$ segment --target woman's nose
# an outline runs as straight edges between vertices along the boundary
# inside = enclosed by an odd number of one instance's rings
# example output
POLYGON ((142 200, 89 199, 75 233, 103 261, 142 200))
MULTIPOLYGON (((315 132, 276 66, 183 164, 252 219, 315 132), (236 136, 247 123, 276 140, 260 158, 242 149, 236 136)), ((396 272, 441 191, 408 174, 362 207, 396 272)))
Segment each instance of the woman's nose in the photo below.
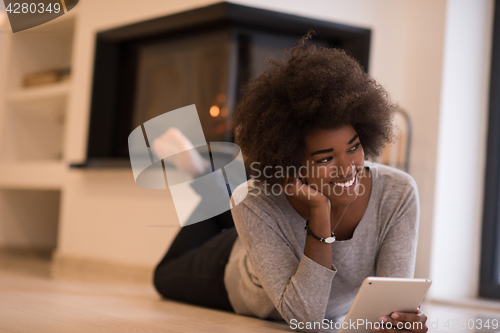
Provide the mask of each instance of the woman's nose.
POLYGON ((337 173, 339 178, 345 177, 344 178, 351 176, 354 171, 355 165, 353 160, 348 158, 342 158, 340 159, 339 160, 338 169, 337 173))

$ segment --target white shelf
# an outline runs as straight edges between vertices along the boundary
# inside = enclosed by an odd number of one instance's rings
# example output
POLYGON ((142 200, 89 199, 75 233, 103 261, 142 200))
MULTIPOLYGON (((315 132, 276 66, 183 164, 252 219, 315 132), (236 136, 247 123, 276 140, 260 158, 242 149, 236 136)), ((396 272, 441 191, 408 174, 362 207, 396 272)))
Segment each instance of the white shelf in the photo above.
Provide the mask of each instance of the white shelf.
POLYGON ((59 190, 62 188, 67 171, 66 165, 60 161, 26 161, 22 162, 4 162, 0 164, 0 189, 22 189, 59 190))
POLYGON ((71 68, 73 37, 72 33, 74 24, 69 24, 72 22, 67 20, 62 23, 55 24, 45 27, 48 23, 44 24, 39 27, 13 34, 6 34, 6 40, 8 45, 5 49, 8 53, 8 65, 6 69, 6 74, 8 78, 6 82, 7 93, 11 92, 28 90, 28 88, 23 88, 22 83, 25 76, 37 72, 60 68, 71 68))
POLYGON ((15 89, 8 93, 8 102, 13 103, 21 103, 34 102, 39 100, 43 100, 55 98, 63 98, 68 96, 70 91, 71 85, 70 81, 66 81, 57 83, 38 86, 20 89, 15 89))

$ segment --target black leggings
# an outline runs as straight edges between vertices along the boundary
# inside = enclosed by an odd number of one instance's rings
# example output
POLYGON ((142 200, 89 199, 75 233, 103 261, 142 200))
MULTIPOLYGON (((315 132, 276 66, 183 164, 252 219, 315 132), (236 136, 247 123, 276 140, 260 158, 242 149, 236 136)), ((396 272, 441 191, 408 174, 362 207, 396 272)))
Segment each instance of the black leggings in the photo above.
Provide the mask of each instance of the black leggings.
POLYGON ((183 227, 177 235, 166 254, 156 268, 154 274, 154 286, 161 295, 166 298, 203 306, 231 311, 234 311, 229 301, 227 292, 224 283, 224 270, 237 235, 231 213, 228 211, 213 218, 183 227))

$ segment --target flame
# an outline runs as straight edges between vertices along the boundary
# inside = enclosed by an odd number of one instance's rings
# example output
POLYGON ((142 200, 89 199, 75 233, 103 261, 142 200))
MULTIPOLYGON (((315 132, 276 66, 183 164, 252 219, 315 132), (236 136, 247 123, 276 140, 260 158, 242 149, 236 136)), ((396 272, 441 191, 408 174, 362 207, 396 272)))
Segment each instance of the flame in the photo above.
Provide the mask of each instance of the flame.
POLYGON ((218 116, 220 111, 218 106, 217 108, 217 106, 215 106, 215 105, 210 108, 210 114, 212 117, 216 117, 218 116))

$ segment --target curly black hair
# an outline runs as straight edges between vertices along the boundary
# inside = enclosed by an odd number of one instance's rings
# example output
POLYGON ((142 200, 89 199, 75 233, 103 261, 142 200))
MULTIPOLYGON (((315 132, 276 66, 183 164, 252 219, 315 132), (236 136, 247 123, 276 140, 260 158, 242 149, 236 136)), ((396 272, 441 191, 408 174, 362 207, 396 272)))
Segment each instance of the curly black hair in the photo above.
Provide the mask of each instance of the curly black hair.
POLYGON ((309 31, 293 48, 284 54, 289 56, 287 60, 268 59, 272 67, 249 82, 241 99, 237 105, 232 119, 235 131, 235 142, 241 148, 247 169, 255 162, 251 169, 260 171, 260 180, 270 184, 283 183, 284 179, 269 178, 263 179, 263 170, 266 166, 297 169, 301 166, 305 152, 305 137, 317 129, 337 129, 345 125, 352 125, 358 134, 364 150, 366 159, 379 155, 386 143, 392 142, 392 119, 396 106, 389 99, 387 92, 372 78, 365 72, 357 61, 340 49, 315 45, 310 41, 314 31, 309 31))

